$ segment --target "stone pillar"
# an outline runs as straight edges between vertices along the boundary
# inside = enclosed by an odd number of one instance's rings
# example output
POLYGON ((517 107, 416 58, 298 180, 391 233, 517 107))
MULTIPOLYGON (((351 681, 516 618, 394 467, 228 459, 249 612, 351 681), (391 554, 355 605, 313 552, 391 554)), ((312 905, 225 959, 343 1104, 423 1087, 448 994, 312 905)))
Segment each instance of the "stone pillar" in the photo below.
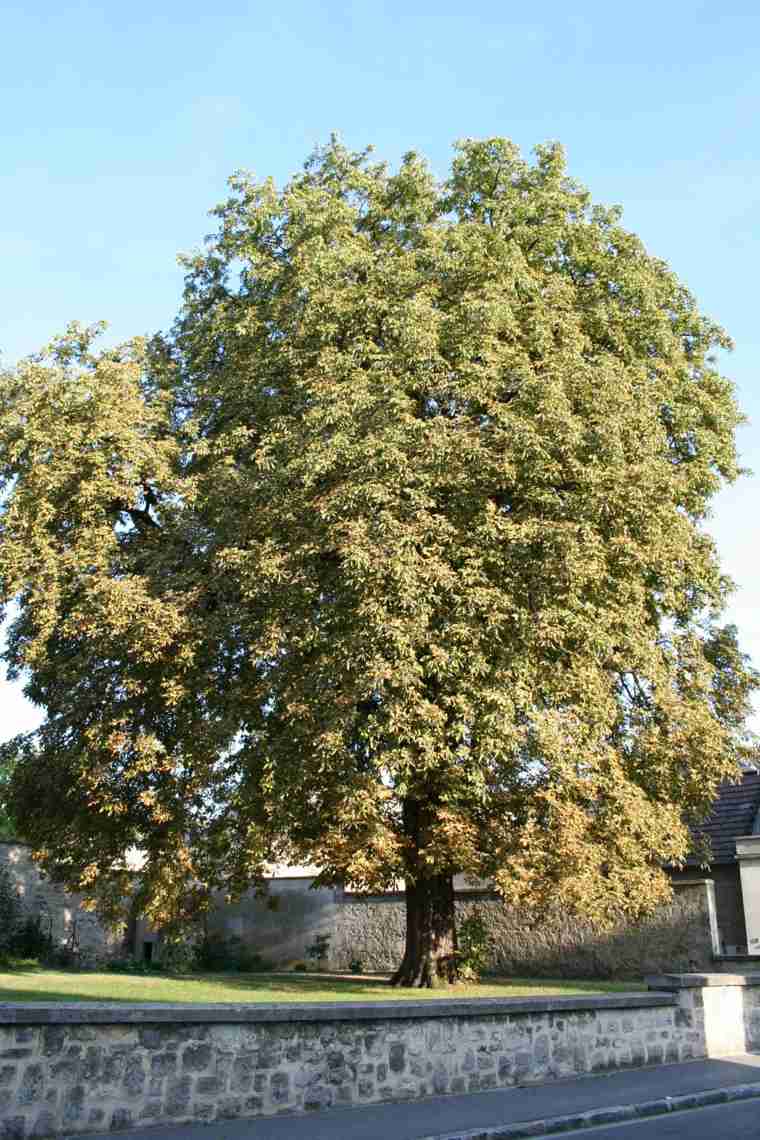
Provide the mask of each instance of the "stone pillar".
POLYGON ((747 954, 760 955, 760 834, 737 838, 736 843, 736 853, 739 864, 747 939, 747 954))
POLYGON ((650 989, 670 990, 677 993, 680 1008, 676 1023, 695 1057, 725 1057, 757 1050, 760 1045, 760 974, 669 974, 647 979, 650 989))

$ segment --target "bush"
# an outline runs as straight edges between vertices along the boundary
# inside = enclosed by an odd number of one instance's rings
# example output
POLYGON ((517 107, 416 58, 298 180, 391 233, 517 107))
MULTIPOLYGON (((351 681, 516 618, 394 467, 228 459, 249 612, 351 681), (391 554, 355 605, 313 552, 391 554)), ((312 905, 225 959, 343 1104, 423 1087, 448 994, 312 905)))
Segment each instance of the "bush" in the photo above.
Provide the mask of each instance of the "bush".
POLYGON ((117 973, 125 973, 135 975, 147 975, 160 974, 166 972, 166 965, 162 962, 152 962, 140 961, 129 958, 114 958, 106 963, 105 968, 107 971, 117 973))
POLYGON ((153 960, 148 964, 155 970, 181 974, 190 972, 197 969, 198 943, 191 934, 189 937, 170 937, 163 940, 160 947, 160 961, 153 960))
POLYGON ((317 934, 313 943, 305 949, 307 956, 321 968, 328 956, 331 936, 327 934, 317 934))
POLYGON ((227 938, 217 934, 211 934, 204 938, 197 946, 195 957, 195 969, 207 972, 263 972, 271 970, 274 966, 257 952, 248 947, 237 937, 227 938))
POLYGON ((49 929, 44 929, 41 917, 25 916, 22 903, 7 869, 0 866, 0 960, 7 962, 12 959, 35 959, 48 962, 54 951, 53 941, 49 929))
POLYGON ((51 945, 47 952, 39 956, 40 961, 47 966, 62 969, 78 969, 81 965, 81 961, 78 953, 71 947, 66 945, 54 946, 51 945))
POLYGON ((49 929, 43 929, 42 918, 29 916, 16 929, 12 945, 12 951, 22 958, 37 958, 46 962, 54 952, 53 940, 49 929))
POLYGON ((490 955, 490 935, 484 916, 477 910, 472 910, 469 915, 460 922, 458 933, 458 953, 459 975, 463 981, 478 981, 488 963, 490 955))
POLYGON ((363 967, 363 963, 361 959, 355 958, 349 962, 349 969, 350 973, 355 974, 363 974, 364 970, 363 967))

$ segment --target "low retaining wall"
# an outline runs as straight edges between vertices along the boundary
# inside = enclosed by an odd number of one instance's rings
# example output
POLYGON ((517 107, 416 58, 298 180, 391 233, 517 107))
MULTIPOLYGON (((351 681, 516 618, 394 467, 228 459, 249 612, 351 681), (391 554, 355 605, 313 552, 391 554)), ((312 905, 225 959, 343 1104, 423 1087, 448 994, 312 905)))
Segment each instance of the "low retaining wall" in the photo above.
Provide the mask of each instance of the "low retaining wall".
POLYGON ((668 975, 657 979, 657 992, 539 999, 492 999, 284 1005, 138 1005, 18 1003, 0 1004, 0 1131, 5 1140, 20 1140, 145 1124, 219 1120, 495 1088, 649 1064, 743 1051, 760 1047, 760 975, 668 975))

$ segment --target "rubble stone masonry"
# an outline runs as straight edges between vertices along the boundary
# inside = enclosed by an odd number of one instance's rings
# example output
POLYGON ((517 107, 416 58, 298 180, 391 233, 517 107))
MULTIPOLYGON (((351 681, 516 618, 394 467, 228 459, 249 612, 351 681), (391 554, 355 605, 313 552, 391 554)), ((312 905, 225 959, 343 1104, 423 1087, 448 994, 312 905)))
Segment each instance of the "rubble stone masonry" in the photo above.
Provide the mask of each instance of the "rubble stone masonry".
POLYGON ((0 1004, 0 1137, 19 1140, 160 1123, 204 1122, 489 1089, 760 1048, 760 975, 711 975, 665 975, 651 992, 534 999, 431 1000, 289 1005, 140 1005, 12 1003, 0 1004))

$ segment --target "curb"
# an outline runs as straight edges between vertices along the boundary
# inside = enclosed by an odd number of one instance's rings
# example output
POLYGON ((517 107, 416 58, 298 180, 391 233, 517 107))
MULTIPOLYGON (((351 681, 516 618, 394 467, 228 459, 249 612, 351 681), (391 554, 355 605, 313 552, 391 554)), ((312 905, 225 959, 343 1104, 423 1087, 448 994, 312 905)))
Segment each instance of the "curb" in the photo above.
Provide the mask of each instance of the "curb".
POLYGON ((427 1136, 422 1140, 527 1140, 534 1137, 550 1136, 608 1124, 614 1124, 662 1115, 669 1113, 752 1099, 760 1098, 760 1082, 755 1082, 671 1097, 665 1097, 637 1103, 614 1106, 602 1109, 590 1109, 573 1114, 465 1131, 427 1136))

